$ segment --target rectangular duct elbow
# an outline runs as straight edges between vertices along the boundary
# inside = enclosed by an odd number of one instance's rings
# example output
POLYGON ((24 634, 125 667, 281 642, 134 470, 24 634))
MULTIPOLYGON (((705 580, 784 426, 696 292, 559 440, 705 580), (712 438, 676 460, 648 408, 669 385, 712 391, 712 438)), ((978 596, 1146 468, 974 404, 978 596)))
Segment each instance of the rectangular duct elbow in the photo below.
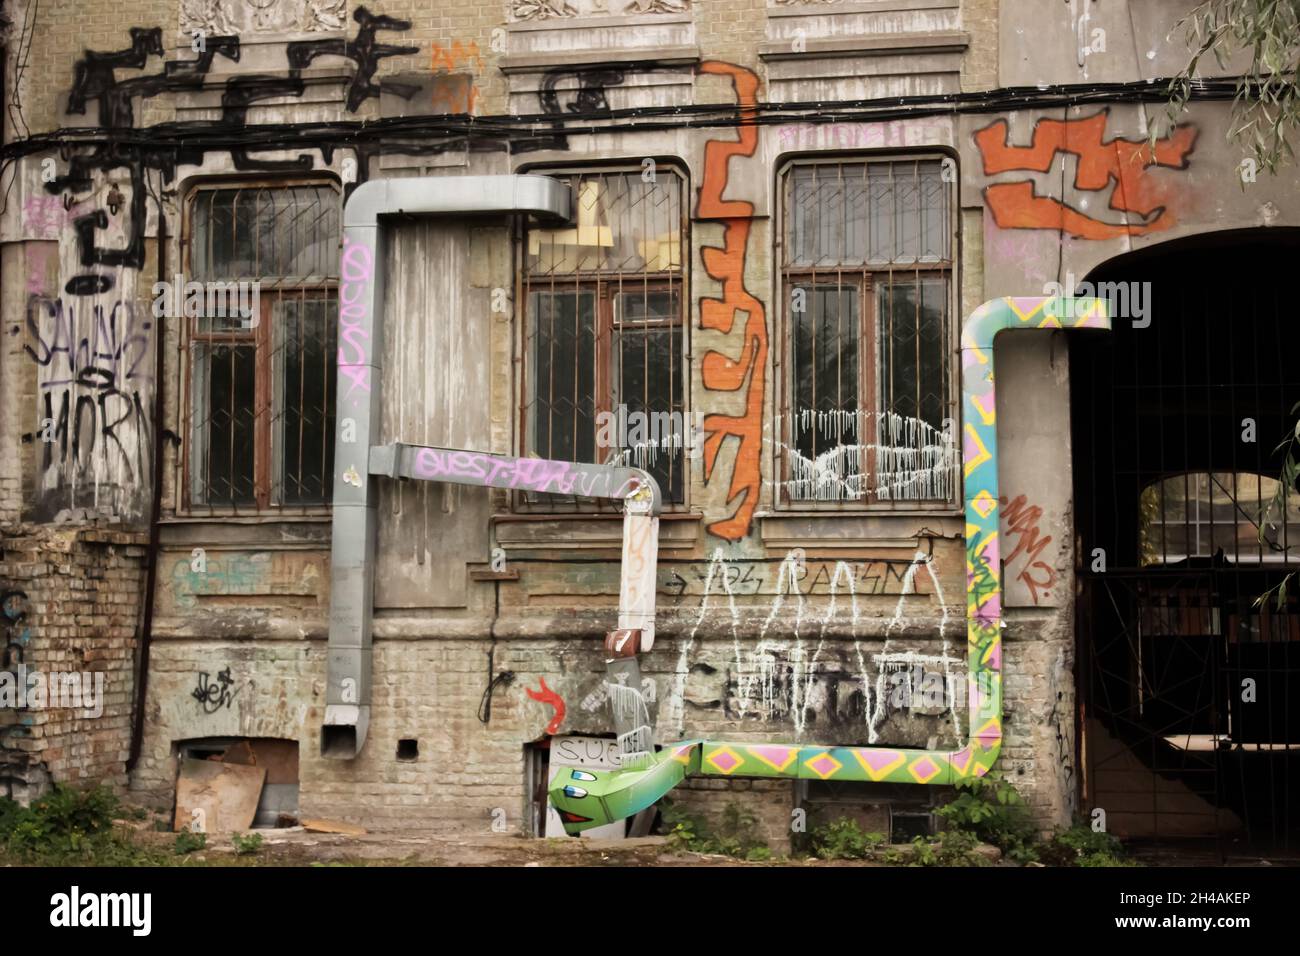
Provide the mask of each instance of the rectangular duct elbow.
POLYGON ((327 704, 321 732, 320 748, 322 757, 337 759, 352 759, 360 752, 367 736, 370 714, 370 706, 327 704))
POLYGON ((383 216, 396 213, 420 215, 527 214, 552 219, 569 219, 573 205, 567 183, 541 175, 499 175, 495 176, 451 176, 369 181, 354 189, 344 207, 344 234, 339 277, 339 350, 331 556, 331 585, 326 708, 321 730, 321 756, 334 759, 355 759, 364 745, 370 717, 374 556, 376 541, 378 491, 369 456, 379 432, 383 353, 385 264, 383 216))

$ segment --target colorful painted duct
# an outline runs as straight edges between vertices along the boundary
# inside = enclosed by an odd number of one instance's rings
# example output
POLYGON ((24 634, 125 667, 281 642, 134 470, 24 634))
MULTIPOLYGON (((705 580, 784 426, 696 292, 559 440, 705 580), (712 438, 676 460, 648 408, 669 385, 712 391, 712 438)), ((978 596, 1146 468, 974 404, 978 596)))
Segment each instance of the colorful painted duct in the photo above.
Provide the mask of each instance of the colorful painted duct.
POLYGON ((633 770, 573 770, 558 775, 549 795, 570 834, 618 820, 647 808, 688 775, 791 778, 843 781, 945 784, 987 773, 998 757, 1002 738, 1002 601, 993 344, 998 332, 1020 328, 1111 328, 1105 301, 1091 298, 1009 297, 989 301, 974 311, 964 325, 961 339, 963 411, 963 482, 966 523, 967 631, 969 725, 972 732, 964 747, 951 751, 879 747, 709 741, 685 741, 663 746, 648 766, 633 770))

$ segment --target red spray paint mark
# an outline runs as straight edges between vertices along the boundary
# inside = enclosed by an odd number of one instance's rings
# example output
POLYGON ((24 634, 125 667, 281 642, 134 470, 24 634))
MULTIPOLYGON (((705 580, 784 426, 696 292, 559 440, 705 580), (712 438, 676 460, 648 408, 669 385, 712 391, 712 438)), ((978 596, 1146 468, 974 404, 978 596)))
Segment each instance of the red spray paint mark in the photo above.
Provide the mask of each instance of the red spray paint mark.
POLYGON ((1055 586, 1058 576, 1056 570, 1041 557, 1052 541, 1052 535, 1042 535, 1038 525, 1044 513, 1040 507, 1029 504, 1025 495, 1019 495, 1010 503, 1005 495, 999 499, 1004 508, 1001 519, 1008 525, 1008 537, 1016 542, 1015 548, 1004 560, 1004 564, 1008 569, 1019 555, 1025 554, 1025 565, 1017 576, 1028 588, 1035 605, 1039 604, 1040 593, 1049 597, 1051 588, 1055 586))
POLYGON ((554 709, 554 715, 546 727, 544 733, 548 735, 554 735, 561 725, 565 716, 566 708, 562 697, 548 687, 544 679, 539 677, 540 690, 536 691, 525 687, 525 692, 530 699, 543 703, 549 703, 554 709))

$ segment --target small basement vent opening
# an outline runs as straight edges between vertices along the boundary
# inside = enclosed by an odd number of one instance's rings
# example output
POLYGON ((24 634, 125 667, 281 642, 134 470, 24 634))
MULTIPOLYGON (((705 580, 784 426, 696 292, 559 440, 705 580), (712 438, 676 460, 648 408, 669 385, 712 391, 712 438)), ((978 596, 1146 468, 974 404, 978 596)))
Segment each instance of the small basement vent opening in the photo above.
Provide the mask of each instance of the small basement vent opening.
POLYGON ((417 760, 419 756, 419 744, 417 739, 411 738, 403 738, 398 741, 396 756, 397 761, 412 762, 417 760))
POLYGON ((864 833, 878 834, 887 842, 893 844, 910 843, 916 836, 929 837, 935 832, 934 793, 918 793, 918 788, 904 784, 801 780, 796 785, 796 807, 806 810, 805 826, 808 833, 819 827, 841 820, 850 820, 864 833))

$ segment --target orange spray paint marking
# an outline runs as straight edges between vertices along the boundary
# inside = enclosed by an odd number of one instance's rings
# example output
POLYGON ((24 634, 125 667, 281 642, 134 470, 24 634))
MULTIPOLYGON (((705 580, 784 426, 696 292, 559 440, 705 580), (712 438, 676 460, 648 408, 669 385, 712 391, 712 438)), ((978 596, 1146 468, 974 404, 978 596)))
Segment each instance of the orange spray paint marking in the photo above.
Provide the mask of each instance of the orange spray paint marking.
POLYGON ((474 41, 464 44, 457 40, 446 47, 437 43, 432 44, 432 54, 431 69, 435 72, 442 70, 451 72, 463 65, 467 67, 472 59, 480 71, 483 67, 483 59, 477 45, 474 41))
POLYGON ((566 713, 565 703, 559 694, 549 688, 544 679, 539 677, 540 690, 536 691, 525 687, 525 692, 529 698, 537 702, 550 704, 554 710, 554 715, 546 727, 544 733, 551 736, 558 730, 562 723, 566 713))
POLYGON ((1145 139, 1133 140, 1118 138, 1104 142, 1108 113, 1104 111, 1088 118, 1064 121, 1044 118, 1035 125, 1030 146, 1016 146, 1008 143, 1008 122, 1000 118, 973 135, 982 157, 985 176, 1012 171, 1047 173, 1058 153, 1077 156, 1077 169, 1073 185, 1076 190, 1099 193, 1114 183, 1109 209, 1141 217, 1140 223, 1111 223, 1093 217, 1053 197, 1036 195, 1032 180, 997 183, 985 188, 985 199, 999 228, 1054 229, 1073 237, 1100 240, 1164 231, 1175 225, 1167 191, 1147 173, 1154 166, 1185 170, 1198 131, 1190 125, 1178 126, 1152 146, 1145 139))
POLYGON ((705 145, 703 177, 699 188, 696 217, 724 221, 724 246, 701 249, 705 273, 722 284, 722 298, 701 298, 700 321, 701 328, 731 334, 739 315, 744 314, 744 340, 738 358, 713 348, 704 353, 701 364, 703 388, 713 391, 737 391, 746 388, 745 412, 738 416, 710 414, 703 419, 705 435, 703 473, 706 484, 711 479, 722 444, 729 437, 740 441, 727 497, 728 504, 741 499, 731 517, 709 524, 708 532, 733 542, 748 533, 761 488, 762 421, 768 339, 764 305, 746 289, 744 279, 748 243, 754 206, 745 200, 727 200, 722 197, 729 183, 729 161, 734 157, 753 157, 757 147, 757 129, 753 122, 756 114, 758 78, 751 70, 727 63, 707 61, 699 65, 700 72, 730 76, 742 119, 737 140, 710 140, 705 145))

